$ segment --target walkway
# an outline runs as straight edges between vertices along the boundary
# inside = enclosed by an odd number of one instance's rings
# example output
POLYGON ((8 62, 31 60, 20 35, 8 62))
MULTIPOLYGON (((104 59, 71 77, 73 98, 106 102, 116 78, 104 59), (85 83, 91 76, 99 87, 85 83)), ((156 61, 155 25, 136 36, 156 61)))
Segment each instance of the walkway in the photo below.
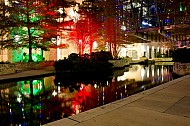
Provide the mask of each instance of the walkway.
POLYGON ((1 83, 2 82, 14 80, 22 79, 26 78, 29 78, 33 76, 39 77, 37 76, 51 75, 55 73, 54 68, 53 66, 48 66, 50 67, 46 67, 43 69, 35 70, 31 70, 19 72, 17 73, 4 75, 0 75, 0 85, 1 83))
POLYGON ((100 107, 66 118, 44 125, 45 126, 73 126, 71 125, 78 126, 190 126, 190 75, 188 75, 178 79, 145 91, 131 96, 100 107))

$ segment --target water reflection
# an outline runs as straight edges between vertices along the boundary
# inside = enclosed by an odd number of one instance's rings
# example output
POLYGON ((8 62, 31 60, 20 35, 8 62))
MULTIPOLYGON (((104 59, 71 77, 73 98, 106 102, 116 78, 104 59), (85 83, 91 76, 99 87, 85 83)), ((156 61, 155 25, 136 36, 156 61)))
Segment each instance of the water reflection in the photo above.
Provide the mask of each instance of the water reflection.
POLYGON ((73 77, 67 78, 63 75, 51 76, 50 77, 38 78, 5 84, 0 84, 0 111, 1 125, 37 125, 41 125, 50 122, 73 115, 117 100, 158 85, 166 82, 172 80, 172 66, 159 66, 151 65, 149 66, 133 65, 121 74, 114 74, 114 77, 93 78, 89 78, 83 79, 73 77))
POLYGON ((135 81, 142 81, 146 80, 157 81, 162 82, 167 81, 172 79, 170 75, 172 71, 173 67, 168 65, 168 66, 159 65, 155 66, 157 65, 143 66, 138 65, 134 65, 130 67, 128 72, 123 72, 125 73, 121 76, 117 77, 118 82, 119 81, 123 81, 133 79, 135 79, 135 81))

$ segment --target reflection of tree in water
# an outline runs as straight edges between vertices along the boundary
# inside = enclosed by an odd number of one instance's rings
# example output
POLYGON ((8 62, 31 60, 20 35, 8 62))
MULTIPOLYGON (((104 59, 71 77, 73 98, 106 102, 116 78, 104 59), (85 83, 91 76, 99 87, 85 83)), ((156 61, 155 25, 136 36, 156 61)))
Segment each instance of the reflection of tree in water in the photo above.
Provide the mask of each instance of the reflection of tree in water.
POLYGON ((69 89, 62 86, 59 93, 56 96, 52 97, 47 101, 43 103, 46 108, 44 109, 43 110, 43 116, 47 118, 43 121, 45 121, 44 123, 50 122, 76 114, 83 111, 88 110, 92 108, 97 107, 98 104, 97 93, 93 86, 90 84, 87 85, 83 84, 79 84, 78 88, 77 89, 79 90, 74 89, 71 93, 69 89))
MULTIPOLYGON (((14 82, 10 82, 9 86, 13 84, 11 83, 15 83, 15 85, 8 87, 4 89, 1 88, 0 90, 1 90, 2 107, 0 117, 2 121, 0 124, 3 125, 10 125, 19 124, 26 125, 24 124, 31 125, 39 125, 40 122, 36 120, 40 120, 38 115, 40 114, 41 105, 39 105, 39 101, 41 98, 41 97, 45 98, 44 94, 45 95, 48 95, 46 91, 43 95, 40 93, 33 95, 35 94, 33 89, 37 86, 37 83, 33 83, 32 79, 27 81, 23 80, 25 81, 14 82)), ((40 79, 39 81, 34 81, 42 84, 43 87, 43 83, 40 79)))
POLYGON ((108 81, 111 81, 111 78, 107 77, 103 77, 95 78, 97 77, 87 78, 81 78, 74 76, 69 76, 65 77, 64 75, 60 75, 60 74, 55 76, 55 81, 54 79, 55 84, 57 87, 60 86, 60 94, 57 95, 56 102, 60 101, 58 102, 60 103, 56 103, 58 109, 58 106, 62 106, 62 108, 59 107, 58 111, 62 110, 63 112, 64 110, 64 117, 70 116, 70 115, 79 113, 80 112, 85 111, 98 106, 98 95, 97 91, 94 87, 94 85, 99 86, 105 86, 108 81), (67 98, 64 97, 63 94, 67 95, 67 98), (70 104, 69 107, 65 107, 69 104, 70 104), (69 99, 68 97, 69 95, 69 99))
POLYGON ((65 88, 69 88, 69 89, 71 92, 75 90, 79 90, 80 86, 81 83, 86 85, 91 84, 93 87, 95 83, 97 85, 99 86, 103 86, 105 85, 107 81, 111 81, 112 77, 104 75, 100 76, 91 76, 86 77, 78 75, 77 76, 75 75, 67 76, 63 74, 57 74, 55 77, 54 81, 55 85, 59 85, 64 87, 65 88))
POLYGON ((48 97, 43 100, 42 101, 43 110, 42 108, 43 119, 42 124, 54 121, 55 120, 67 117, 90 109, 98 106, 98 93, 96 89, 95 90, 94 85, 100 86, 105 85, 109 78, 110 77, 90 78, 86 79, 74 76, 73 76, 56 75, 54 81, 56 86, 55 87, 55 92, 58 94, 54 95, 48 95, 48 97))
POLYGON ((97 92, 91 84, 85 85, 86 84, 81 84, 80 88, 78 92, 73 99, 72 104, 72 108, 75 113, 78 114, 79 112, 89 110, 89 109, 97 107, 98 103, 98 99, 97 98, 98 94, 97 92))

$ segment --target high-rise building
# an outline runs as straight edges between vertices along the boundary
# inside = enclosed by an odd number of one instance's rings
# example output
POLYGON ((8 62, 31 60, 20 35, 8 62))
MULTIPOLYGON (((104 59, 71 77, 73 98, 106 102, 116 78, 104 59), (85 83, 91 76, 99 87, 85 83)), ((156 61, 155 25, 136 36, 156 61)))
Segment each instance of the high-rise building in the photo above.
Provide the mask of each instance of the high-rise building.
POLYGON ((190 33, 188 29, 189 29, 190 25, 190 2, 187 0, 105 0, 100 2, 104 9, 103 13, 105 20, 104 24, 106 25, 106 19, 111 16, 113 20, 114 19, 109 27, 114 29, 113 30, 111 35, 114 36, 114 41, 109 40, 109 43, 114 43, 115 46, 112 49, 117 52, 119 49, 116 48, 116 46, 121 45, 135 45, 136 49, 132 48, 126 51, 130 52, 132 54, 127 56, 137 55, 137 57, 141 57, 141 56, 145 55, 149 58, 155 58, 157 53, 163 53, 170 48, 174 48, 184 46, 188 46, 189 44, 190 33), (144 49, 138 52, 140 47, 142 49, 144 49), (139 49, 136 45, 138 43, 139 49))
POLYGON ((170 41, 174 42, 179 41, 183 43, 183 41, 186 41, 189 35, 188 29, 190 25, 190 17, 189 13, 190 11, 189 7, 190 3, 188 0, 129 0, 125 1, 121 0, 117 0, 117 6, 116 4, 117 9, 117 13, 118 25, 122 31, 125 31, 124 35, 125 34, 129 32, 134 32, 135 36, 136 36, 142 39, 140 40, 132 39, 137 40, 133 42, 143 42, 150 41, 163 42, 170 41))

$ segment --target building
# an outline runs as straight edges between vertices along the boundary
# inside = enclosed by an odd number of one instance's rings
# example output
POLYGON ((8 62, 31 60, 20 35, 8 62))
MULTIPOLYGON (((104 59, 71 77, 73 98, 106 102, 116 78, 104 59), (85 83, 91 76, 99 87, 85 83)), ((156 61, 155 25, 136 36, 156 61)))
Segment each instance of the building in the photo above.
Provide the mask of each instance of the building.
MULTIPOLYGON (((102 33, 99 39, 90 41, 85 45, 86 47, 82 47, 82 40, 78 40, 78 43, 67 42, 68 40, 57 37, 56 40, 57 43, 65 43, 69 44, 68 48, 62 48, 53 49, 49 52, 45 52, 43 53, 45 60, 55 60, 62 59, 67 56, 71 53, 87 53, 93 51, 103 50, 107 51, 111 51, 114 57, 124 57, 128 56, 137 61, 141 57, 146 57, 150 59, 156 58, 160 56, 159 54, 164 54, 171 49, 180 47, 189 46, 190 33, 189 29, 190 25, 190 2, 187 0, 121 0, 84 0, 82 1, 77 1, 76 5, 69 9, 69 20, 73 20, 79 18, 78 16, 85 18, 85 13, 77 16, 79 9, 85 9, 91 14, 96 16, 96 20, 101 22, 101 31, 102 33)), ((22 58, 20 54, 17 55, 13 55, 14 50, 0 50, 0 61, 11 61, 12 63, 15 56, 20 58, 14 61, 20 61, 22 58)), ((41 50, 35 50, 34 53, 41 53, 41 50)), ((68 32, 63 31, 64 34, 67 34, 68 32)))
POLYGON ((189 19, 190 21, 189 14, 190 10, 189 9, 189 4, 190 4, 188 0, 166 0, 168 1, 160 0, 128 0, 126 1, 118 0, 116 8, 117 8, 117 16, 118 16, 117 20, 118 24, 117 26, 121 29, 119 35, 123 37, 116 37, 121 39, 116 42, 121 42, 124 40, 123 44, 127 44, 127 48, 125 50, 127 51, 127 55, 133 58, 133 59, 137 59, 142 56, 145 56, 150 59, 157 57, 156 53, 161 53, 161 54, 165 53, 171 48, 176 48, 184 46, 188 46, 189 42, 189 34, 188 29, 190 25, 189 19), (130 43, 134 46, 130 46, 126 43, 130 43))

